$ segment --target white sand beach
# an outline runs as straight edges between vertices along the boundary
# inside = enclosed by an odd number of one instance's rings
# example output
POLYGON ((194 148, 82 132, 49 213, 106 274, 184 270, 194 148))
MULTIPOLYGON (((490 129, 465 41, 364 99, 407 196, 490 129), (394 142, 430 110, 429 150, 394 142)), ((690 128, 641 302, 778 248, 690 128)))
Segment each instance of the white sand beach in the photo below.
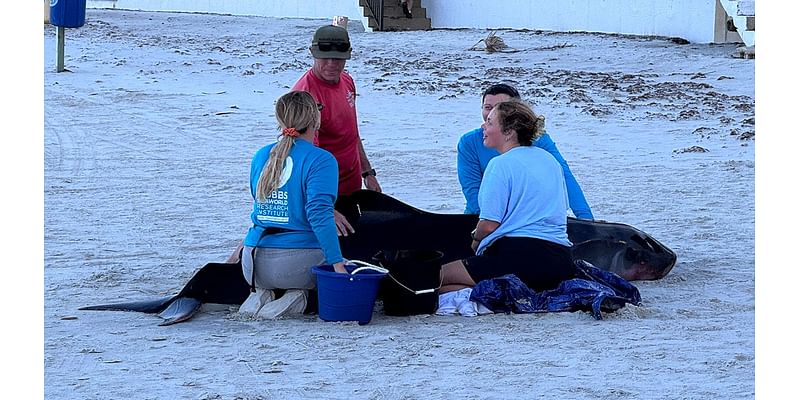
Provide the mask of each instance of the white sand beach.
MULTIPOLYGON (((160 328, 156 315, 78 310, 81 306, 161 297, 176 293, 202 264, 224 260, 243 237, 249 222, 248 166, 255 151, 276 137, 273 104, 313 62, 307 48, 315 28, 330 21, 88 9, 85 27, 67 30, 65 72, 56 74, 56 27, 44 25, 43 82, 43 187, 43 285, 43 396, 54 399, 281 399, 285 398, 366 399, 739 399, 756 397, 756 209, 755 60, 731 58, 737 45, 675 44, 669 38, 511 30, 496 31, 513 52, 469 51, 490 32, 477 29, 369 33, 350 22, 354 52, 346 67, 356 80, 361 135, 384 192, 419 208, 440 213, 460 213, 464 205, 456 174, 456 144, 461 134, 480 126, 480 92, 491 83, 512 82, 537 111, 547 116, 547 129, 579 181, 597 219, 631 224, 649 233, 679 254, 677 266, 662 280, 634 282, 642 294, 642 306, 628 306, 597 321, 589 313, 497 314, 477 317, 437 316, 388 317, 377 312, 369 324, 323 322, 314 315, 271 321, 243 321, 234 308, 205 310, 187 322, 160 328)), ((759 196, 759 207, 791 209, 788 203, 759 196)), ((787 372, 775 372, 759 390, 773 388, 787 372)), ((795 268, 792 255, 768 261, 795 268)), ((792 319, 786 311, 765 316, 792 319)))

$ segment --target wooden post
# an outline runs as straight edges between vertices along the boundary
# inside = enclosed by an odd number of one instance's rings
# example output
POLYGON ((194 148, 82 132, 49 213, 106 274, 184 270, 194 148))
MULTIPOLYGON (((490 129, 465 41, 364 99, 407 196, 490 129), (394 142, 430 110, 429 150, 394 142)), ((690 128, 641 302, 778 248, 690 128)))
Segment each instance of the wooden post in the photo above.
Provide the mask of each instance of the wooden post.
POLYGON ((64 50, 65 28, 59 25, 57 28, 58 47, 57 52, 57 72, 62 72, 65 70, 64 65, 64 50))

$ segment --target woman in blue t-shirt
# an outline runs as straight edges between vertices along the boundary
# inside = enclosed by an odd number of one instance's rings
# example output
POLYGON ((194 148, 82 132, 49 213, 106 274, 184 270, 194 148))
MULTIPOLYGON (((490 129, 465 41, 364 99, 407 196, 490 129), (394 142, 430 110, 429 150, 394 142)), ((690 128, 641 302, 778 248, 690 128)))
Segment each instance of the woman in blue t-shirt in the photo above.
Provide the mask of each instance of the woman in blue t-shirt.
POLYGON ((280 97, 275 105, 275 114, 281 130, 278 141, 261 148, 252 159, 250 175, 250 190, 254 201, 251 216, 252 224, 243 242, 242 267, 244 276, 255 290, 239 309, 240 313, 261 318, 276 318, 284 315, 304 312, 307 300, 308 290, 316 287, 311 271, 312 267, 323 263, 332 265, 337 272, 346 272, 334 220, 334 208, 338 187, 338 168, 336 160, 331 153, 313 145, 313 139, 320 125, 320 110, 314 99, 307 91, 292 91, 280 97), (287 289, 283 296, 275 300, 274 289, 287 289))
POLYGON ((495 104, 483 125, 483 145, 499 152, 487 165, 478 193, 479 221, 473 235, 472 246, 477 255, 449 263, 442 267, 443 286, 441 292, 447 292, 474 286, 479 281, 513 273, 532 289, 537 291, 556 288, 560 282, 574 277, 575 271, 570 252, 571 243, 567 236, 567 221, 568 199, 562 166, 547 151, 532 145, 544 132, 544 117, 536 115, 529 107, 518 99, 495 104))

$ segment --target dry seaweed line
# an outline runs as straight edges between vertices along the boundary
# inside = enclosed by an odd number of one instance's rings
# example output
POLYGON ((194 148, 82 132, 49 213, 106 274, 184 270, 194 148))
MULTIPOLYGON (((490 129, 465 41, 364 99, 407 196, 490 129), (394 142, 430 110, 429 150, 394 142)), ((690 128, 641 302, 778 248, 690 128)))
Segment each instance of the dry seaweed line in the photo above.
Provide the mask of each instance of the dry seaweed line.
POLYGON ((491 31, 487 37, 478 41, 478 42, 469 49, 471 51, 480 51, 484 50, 489 53, 500 52, 506 52, 508 53, 517 52, 520 50, 512 49, 506 45, 502 38, 495 35, 495 31, 491 31), (477 46, 482 42, 483 42, 486 47, 482 49, 477 46))
POLYGON ((565 43, 563 43, 564 44, 550 46, 534 48, 529 50, 545 51, 554 50, 555 50, 568 47, 574 47, 574 45, 565 43))

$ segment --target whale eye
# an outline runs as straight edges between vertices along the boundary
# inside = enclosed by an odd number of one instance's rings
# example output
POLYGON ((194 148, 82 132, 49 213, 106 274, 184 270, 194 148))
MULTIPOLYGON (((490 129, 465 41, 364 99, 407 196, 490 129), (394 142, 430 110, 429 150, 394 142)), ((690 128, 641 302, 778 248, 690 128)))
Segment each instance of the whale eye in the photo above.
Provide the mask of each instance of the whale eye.
POLYGON ((645 264, 650 261, 650 257, 648 252, 644 251, 636 250, 630 247, 626 249, 626 253, 625 258, 633 262, 641 264, 645 264))

